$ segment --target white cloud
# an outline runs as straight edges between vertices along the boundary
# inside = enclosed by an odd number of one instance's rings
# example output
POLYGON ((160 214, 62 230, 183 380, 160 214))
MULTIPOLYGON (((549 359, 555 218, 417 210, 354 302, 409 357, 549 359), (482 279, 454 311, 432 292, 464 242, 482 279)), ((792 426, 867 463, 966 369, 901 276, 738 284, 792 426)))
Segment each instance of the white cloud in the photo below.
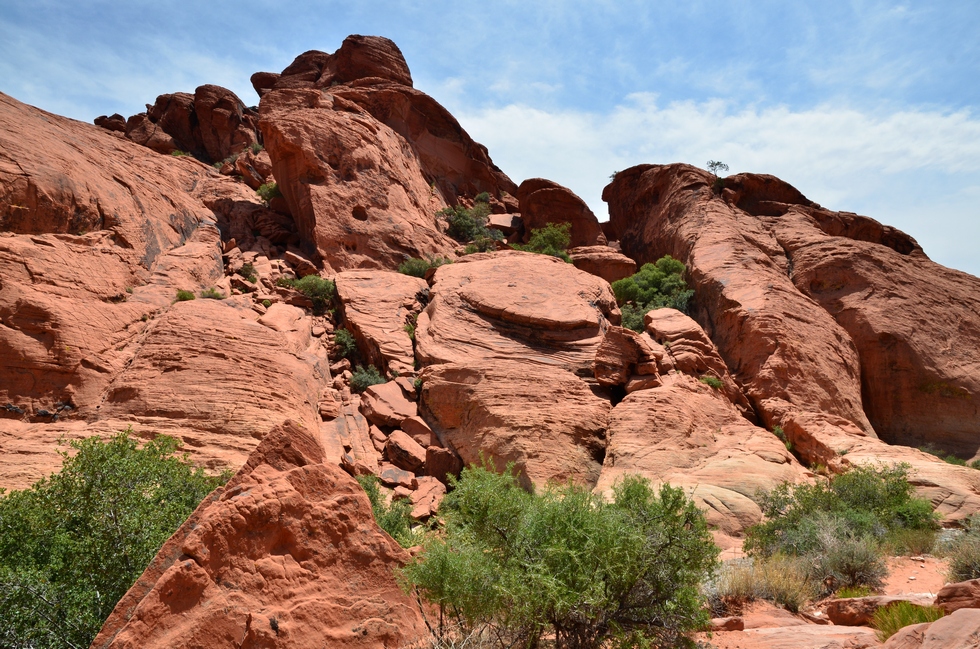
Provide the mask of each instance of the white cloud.
POLYGON ((570 110, 544 110, 521 105, 475 110, 455 106, 453 112, 473 137, 488 147, 495 162, 518 182, 527 177, 544 176, 566 185, 585 199, 601 220, 608 217, 600 194, 611 173, 639 163, 688 162, 702 167, 709 158, 728 162, 732 173, 747 171, 776 175, 802 190, 809 198, 833 209, 856 211, 903 229, 919 240, 928 254, 939 262, 980 275, 980 256, 974 251, 980 242, 980 182, 975 173, 980 167, 980 119, 966 111, 951 112, 916 110, 871 113, 829 103, 798 112, 785 107, 736 107, 724 101, 676 102, 660 107, 654 94, 635 94, 607 114, 570 110))

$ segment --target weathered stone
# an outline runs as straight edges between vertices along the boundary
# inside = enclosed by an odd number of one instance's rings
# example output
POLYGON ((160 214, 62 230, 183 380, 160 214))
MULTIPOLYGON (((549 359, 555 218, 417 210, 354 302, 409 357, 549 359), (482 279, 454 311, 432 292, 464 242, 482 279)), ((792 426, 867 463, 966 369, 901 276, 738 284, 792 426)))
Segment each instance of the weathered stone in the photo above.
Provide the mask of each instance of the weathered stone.
POLYGON ((389 435, 385 447, 385 454, 392 463, 399 467, 417 474, 422 472, 426 456, 426 450, 414 440, 402 431, 396 430, 389 435))
POLYGON ((941 607, 947 614, 962 608, 980 608, 980 579, 974 579, 945 585, 937 594, 934 605, 941 607))
POLYGON ((397 383, 391 382, 370 386, 361 395, 361 409, 367 419, 378 426, 396 427, 400 425, 403 420, 418 415, 417 404, 406 399, 397 383))
POLYGON ((567 251, 575 267, 604 279, 610 283, 629 277, 636 273, 636 262, 608 246, 585 246, 570 249, 567 251))

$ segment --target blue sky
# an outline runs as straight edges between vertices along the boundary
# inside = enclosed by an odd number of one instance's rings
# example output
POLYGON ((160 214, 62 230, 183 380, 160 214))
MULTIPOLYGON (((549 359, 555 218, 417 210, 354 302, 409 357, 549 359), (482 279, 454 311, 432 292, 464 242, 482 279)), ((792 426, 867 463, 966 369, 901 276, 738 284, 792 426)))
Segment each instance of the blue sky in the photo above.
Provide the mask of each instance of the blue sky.
POLYGON ((723 160, 732 170, 776 174, 828 208, 860 212, 909 232, 936 261, 980 276, 980 3, 970 0, 919 2, 630 1, 362 2, 167 2, 6 1, 0 17, 0 91, 50 111, 88 121, 100 114, 139 112, 159 94, 213 83, 231 88, 249 105, 258 101, 247 79, 255 70, 279 71, 305 49, 335 50, 350 32, 391 37, 404 52, 417 86, 444 104, 516 182, 533 175, 552 178, 579 193, 604 221, 607 213, 599 195, 612 172, 640 163, 688 162, 702 167, 709 158, 723 160))

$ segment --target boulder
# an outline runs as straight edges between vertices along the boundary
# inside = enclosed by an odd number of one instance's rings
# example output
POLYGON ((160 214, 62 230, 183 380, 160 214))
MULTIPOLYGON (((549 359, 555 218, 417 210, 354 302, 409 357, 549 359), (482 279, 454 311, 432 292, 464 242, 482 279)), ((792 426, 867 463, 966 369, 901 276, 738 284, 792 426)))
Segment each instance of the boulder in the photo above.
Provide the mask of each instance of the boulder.
POLYGON ((648 336, 642 335, 622 327, 610 326, 606 331, 602 341, 597 349, 594 367, 594 374, 598 384, 609 386, 627 384, 634 375, 645 375, 653 377, 668 373, 673 368, 666 350, 648 336))
POLYGON ((632 276, 637 270, 636 262, 610 247, 598 245, 571 248, 567 251, 575 267, 604 279, 610 283, 632 276))
POLYGON ((609 323, 618 323, 619 314, 614 295, 606 282, 553 257, 516 251, 469 255, 455 263, 439 267, 436 271, 428 305, 418 318, 416 332, 416 356, 423 365, 440 363, 503 360, 519 361, 529 366, 560 367, 590 375, 598 346, 609 323))
POLYGON ((423 414, 443 445, 455 451, 466 464, 481 464, 481 456, 501 471, 512 462, 523 484, 543 486, 550 481, 563 482, 570 480, 591 486, 598 478, 605 441, 606 422, 610 407, 609 402, 595 395, 581 379, 563 369, 513 361, 440 364, 424 369, 421 402, 423 414))
POLYGON ((410 496, 412 506, 411 517, 416 520, 426 520, 436 513, 441 502, 446 493, 446 486, 436 478, 427 476, 418 478, 418 487, 410 496))
POLYGON ((907 602, 919 606, 931 606, 934 600, 929 594, 917 596, 875 596, 835 599, 826 603, 826 613, 831 622, 836 625, 847 626, 871 626, 871 622, 876 612, 881 608, 885 608, 898 602, 907 602))
POLYGON ((385 454, 394 465, 417 474, 422 473, 426 456, 426 450, 401 430, 396 430, 388 436, 385 446, 385 454))
POLYGON ((448 484, 448 475, 458 476, 464 467, 463 460, 455 453, 449 449, 440 447, 435 445, 429 445, 426 449, 426 457, 425 461, 426 473, 430 476, 434 477, 444 484, 448 484))
POLYGON ((126 129, 126 118, 117 113, 110 116, 103 115, 96 118, 95 117, 94 124, 110 131, 124 133, 126 129))
POLYGON ((980 608, 980 579, 974 579, 945 585, 937 594, 934 605, 941 607, 947 614, 962 608, 980 608))
POLYGON ((194 112, 196 116, 202 144, 210 160, 216 162, 238 153, 258 142, 257 131, 257 116, 246 108, 240 99, 231 90, 215 85, 202 85, 195 90, 194 99, 194 112))
POLYGON ((881 646, 876 637, 876 632, 872 629, 864 627, 839 627, 831 625, 805 625, 768 628, 747 629, 739 634, 740 645, 754 649, 866 649, 881 646))
POLYGON ((429 447, 432 442, 432 432, 429 426, 421 417, 415 416, 403 420, 400 424, 400 428, 408 435, 420 445, 425 448, 429 447))
POLYGON ((100 649, 132 647, 251 646, 384 647, 414 643, 426 636, 425 625, 412 599, 399 588, 393 570, 409 560, 409 555, 375 524, 368 498, 356 482, 337 467, 327 463, 317 440, 302 427, 289 422, 271 432, 230 482, 210 495, 164 545, 142 576, 117 605, 91 646, 100 649))
POLYGON ((596 217, 584 201, 570 190, 555 183, 544 179, 532 178, 524 181, 518 189, 517 194, 524 227, 524 242, 529 240, 533 230, 545 228, 549 223, 570 223, 571 247, 590 246, 606 243, 606 239, 596 217))
POLYGON ((418 414, 417 404, 406 399, 400 387, 393 380, 382 384, 369 386, 361 395, 361 409, 367 419, 378 426, 393 427, 399 426, 401 422, 418 414))
POLYGON ((896 633, 882 645, 883 649, 973 649, 980 645, 980 609, 971 608, 958 610, 932 623, 926 623, 907 626, 896 633))
POLYGON ((341 313, 347 329, 353 334, 366 361, 384 371, 395 371, 401 374, 414 372, 415 357, 412 340, 405 328, 410 315, 418 313, 422 307, 420 300, 428 293, 428 286, 423 279, 392 272, 369 270, 354 270, 340 273, 335 277, 336 288, 341 307, 341 313))

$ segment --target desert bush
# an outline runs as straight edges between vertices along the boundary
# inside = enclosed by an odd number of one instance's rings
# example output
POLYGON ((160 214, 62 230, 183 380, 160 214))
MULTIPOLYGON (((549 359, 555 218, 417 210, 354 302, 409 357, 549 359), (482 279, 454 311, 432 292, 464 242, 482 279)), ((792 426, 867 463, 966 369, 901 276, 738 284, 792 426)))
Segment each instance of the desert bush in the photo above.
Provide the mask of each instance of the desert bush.
POLYGON ((257 273, 253 264, 251 263, 245 263, 242 267, 237 270, 236 274, 250 282, 255 283, 257 280, 257 273))
POLYGON ((691 298, 694 292, 688 288, 683 276, 686 269, 683 263, 667 255, 652 264, 644 264, 638 273, 612 283, 612 288, 623 313, 623 326, 638 331, 643 331, 643 315, 655 308, 669 307, 686 312, 691 298))
POLYGON ((225 299, 225 295, 224 295, 214 287, 212 287, 205 290, 201 292, 201 297, 205 299, 216 299, 220 300, 225 299))
POLYGON ((707 375, 700 377, 699 381, 716 390, 720 390, 723 386, 723 382, 718 378, 710 375, 707 375))
POLYGON ((255 142, 250 145, 250 148, 253 154, 256 154, 263 150, 264 150, 264 146, 257 142, 255 142))
POLYGON ((141 446, 126 430, 104 441, 96 437, 70 442, 70 450, 62 451, 63 464, 60 472, 39 481, 26 491, 0 492, 0 647, 88 647, 119 599, 136 580, 165 541, 209 492, 227 480, 228 476, 210 477, 184 457, 175 455, 180 441, 163 435, 141 446))
POLYGON ((740 613, 743 604, 758 599, 768 600, 795 612, 818 595, 819 586, 811 577, 805 559, 777 554, 767 558, 748 559, 726 563, 721 569, 711 591, 712 600, 720 600, 722 611, 740 613))
POLYGON ((178 289, 176 293, 176 301, 187 301, 195 299, 194 292, 181 289, 178 289))
POLYGON ((566 251, 570 243, 570 237, 571 223, 548 223, 545 228, 531 230, 531 235, 527 244, 511 244, 513 249, 540 254, 544 254, 560 258, 571 264, 571 259, 566 251))
POLYGON ((490 203, 491 199, 490 194, 485 191, 478 194, 474 197, 474 203, 490 203))
POLYGON ((267 299, 262 300, 262 304, 265 308, 269 308, 272 304, 271 300, 267 299))
POLYGON ((881 589, 888 572, 882 550, 876 539, 869 535, 857 536, 842 528, 840 519, 826 519, 818 531, 817 548, 805 556, 810 560, 810 575, 824 586, 823 594, 828 594, 840 588, 866 587, 876 591, 881 589))
POLYGON ((465 468, 439 510, 446 527, 426 540, 424 552, 401 572, 406 583, 439 608, 441 621, 450 620, 464 635, 484 626, 498 645, 535 646, 544 634, 552 634, 555 647, 598 647, 611 638, 624 645, 672 647, 685 645, 684 633, 702 627, 707 617, 698 586, 715 568, 717 553, 701 512, 678 490, 665 485, 656 494, 647 481, 631 475, 615 485, 612 503, 575 484, 551 485, 536 495, 522 490, 510 468, 502 475, 485 466, 465 468))
POLYGON ((326 311, 335 294, 335 286, 333 282, 316 275, 309 275, 300 279, 294 279, 286 277, 280 277, 277 281, 277 285, 293 289, 309 297, 313 303, 313 310, 315 314, 321 314, 326 311))
POLYGON ((358 352, 356 341, 352 333, 346 329, 338 329, 334 335, 334 343, 337 347, 339 356, 345 358, 351 358, 358 352))
POLYGON ((411 276, 422 278, 430 268, 435 268, 453 262, 450 259, 441 257, 431 257, 427 258, 414 258, 407 260, 398 266, 398 272, 411 276))
POLYGON ((877 609, 872 619, 872 625, 877 631, 878 640, 883 642, 906 626, 916 624, 933 622, 943 617, 944 613, 940 608, 933 606, 919 606, 906 601, 900 601, 877 609))
POLYGON ((934 529, 906 529, 902 528, 889 531, 884 540, 884 545, 887 549, 889 554, 897 556, 910 556, 928 554, 932 552, 935 546, 937 533, 934 529))
POLYGON ((462 205, 446 208, 437 214, 446 220, 448 225, 447 233, 454 239, 462 243, 473 241, 479 239, 502 240, 503 236, 499 230, 487 228, 487 220, 490 213, 489 204, 484 202, 475 202, 473 208, 467 208, 462 205))
POLYGON ((464 250, 464 254, 471 254, 483 252, 491 252, 497 250, 497 242, 504 239, 503 235, 497 230, 488 230, 489 235, 485 236, 481 235, 476 237, 473 241, 466 246, 464 250))
POLYGON ((860 598, 873 595, 875 591, 869 587, 865 586, 849 587, 845 586, 837 590, 834 594, 834 598, 860 598))
POLYGON ((371 503, 373 515, 378 525, 403 547, 412 547, 421 538, 412 531, 411 506, 408 500, 392 500, 390 504, 385 499, 380 490, 378 477, 371 475, 363 475, 355 477, 366 493, 371 503))
POLYGON ((350 381, 350 387, 353 392, 360 393, 372 385, 385 383, 386 381, 374 365, 370 365, 366 368, 363 366, 357 366, 353 372, 350 381))
POLYGON ((950 545, 944 552, 949 561, 949 579, 952 583, 980 578, 980 515, 975 514, 966 521, 965 532, 950 545))
POLYGON ((268 204, 273 198, 282 196, 281 192, 276 182, 272 182, 270 183, 266 183, 260 186, 256 191, 259 197, 268 204))

